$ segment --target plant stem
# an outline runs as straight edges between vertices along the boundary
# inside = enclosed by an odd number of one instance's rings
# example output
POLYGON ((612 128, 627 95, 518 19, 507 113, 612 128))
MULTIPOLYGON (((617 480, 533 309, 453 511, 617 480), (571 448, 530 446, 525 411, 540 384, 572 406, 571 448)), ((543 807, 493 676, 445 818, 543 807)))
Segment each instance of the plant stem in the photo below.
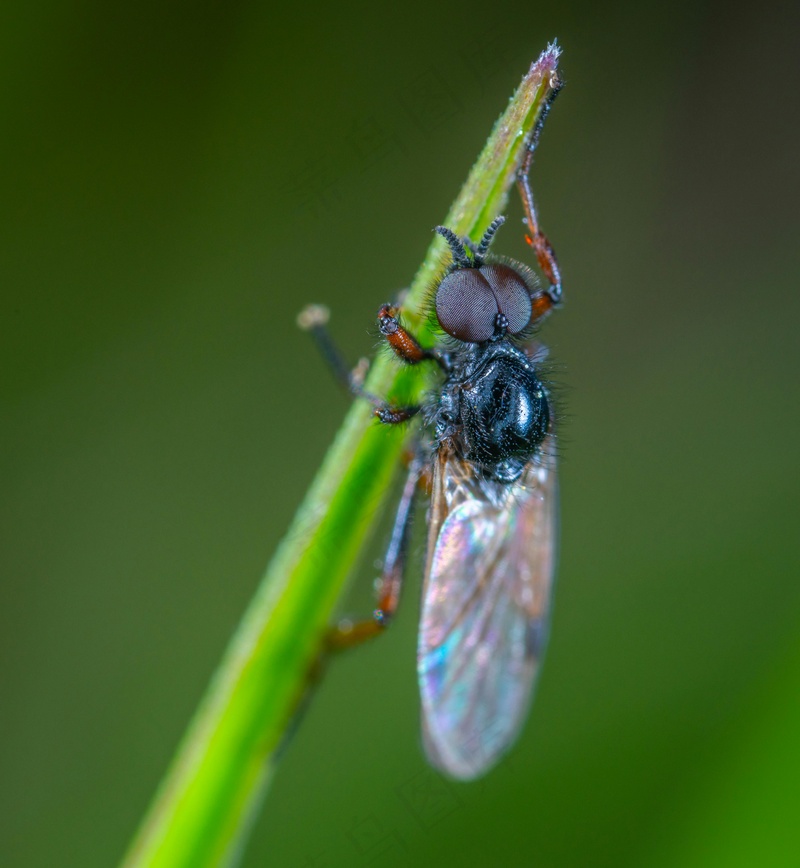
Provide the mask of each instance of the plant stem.
MULTIPOLYGON (((217 671, 123 863, 126 868, 149 866, 198 868, 233 863, 244 842, 246 830, 274 769, 276 751, 309 684, 309 674, 320 653, 321 642, 347 579, 389 493, 408 430, 376 425, 368 402, 357 400, 348 414, 286 536, 281 543, 217 671)), ((480 236, 493 217, 502 211, 523 155, 524 146, 555 79, 559 48, 550 45, 522 80, 443 223, 459 235, 480 236)), ((403 306, 404 319, 426 344, 434 340, 426 327, 426 294, 441 269, 447 247, 436 235, 403 306)), ((371 393, 390 396, 398 387, 419 395, 428 383, 426 371, 401 367, 386 357, 373 364, 366 386, 371 393)))

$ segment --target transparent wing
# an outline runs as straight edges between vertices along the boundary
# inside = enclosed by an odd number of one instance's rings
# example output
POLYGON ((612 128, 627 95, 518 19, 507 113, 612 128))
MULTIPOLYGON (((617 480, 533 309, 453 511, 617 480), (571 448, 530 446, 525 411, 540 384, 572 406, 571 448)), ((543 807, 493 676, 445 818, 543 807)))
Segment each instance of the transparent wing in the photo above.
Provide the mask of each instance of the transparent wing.
POLYGON ((546 640, 552 581, 555 564, 557 495, 554 446, 549 437, 517 483, 509 485, 478 478, 472 469, 444 446, 439 449, 434 470, 428 553, 418 648, 418 667, 425 748, 431 763, 454 778, 469 779, 483 774, 510 747, 524 721, 546 640))

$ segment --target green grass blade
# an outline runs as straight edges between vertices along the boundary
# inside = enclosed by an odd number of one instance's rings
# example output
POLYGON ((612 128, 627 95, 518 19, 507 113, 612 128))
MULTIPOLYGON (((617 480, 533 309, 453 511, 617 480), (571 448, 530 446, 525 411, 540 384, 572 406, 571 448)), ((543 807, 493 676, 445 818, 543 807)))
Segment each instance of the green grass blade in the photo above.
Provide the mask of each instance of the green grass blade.
MULTIPOLYGON (((275 753, 308 682, 308 675, 347 579, 387 496, 408 431, 376 425, 367 402, 354 402, 302 506, 274 558, 217 671, 124 862, 124 867, 159 866, 199 868, 233 862, 274 767, 275 753)), ((477 237, 503 208, 523 154, 523 146, 553 85, 559 50, 551 45, 530 68, 497 124, 444 223, 460 235, 477 237)), ((403 317, 426 342, 431 336, 425 332, 425 295, 440 269, 447 246, 436 235, 404 304, 403 317)), ((399 389, 418 394, 425 387, 427 371, 401 367, 388 358, 376 360, 366 385, 371 392, 387 396, 399 389)))

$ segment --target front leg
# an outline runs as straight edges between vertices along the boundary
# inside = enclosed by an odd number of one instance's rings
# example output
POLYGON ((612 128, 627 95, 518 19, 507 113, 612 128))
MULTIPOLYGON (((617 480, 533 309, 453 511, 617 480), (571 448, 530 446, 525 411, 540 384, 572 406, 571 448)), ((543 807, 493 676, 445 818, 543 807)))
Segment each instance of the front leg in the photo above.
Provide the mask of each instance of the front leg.
POLYGON ((447 372, 449 366, 445 356, 433 350, 424 349, 415 337, 402 326, 397 316, 398 310, 390 304, 383 304, 378 312, 378 323, 381 333, 386 339, 392 349, 399 358, 409 364, 416 364, 428 360, 434 361, 447 372))
MULTIPOLYGON (((385 303, 378 311, 378 323, 381 333, 397 356, 408 364, 417 364, 429 360, 434 361, 446 371, 449 367, 447 357, 435 351, 424 349, 416 338, 402 326, 397 316, 397 308, 385 303)), ((395 406, 384 404, 376 407, 375 415, 383 424, 399 424, 407 421, 421 411, 421 405, 395 406)))
POLYGON ((562 301, 563 289, 561 272, 552 244, 541 229, 530 183, 530 175, 534 154, 539 142, 541 132, 552 105, 561 88, 561 82, 551 82, 552 89, 542 110, 526 147, 526 154, 517 175, 517 184, 523 206, 527 226, 526 241, 533 249, 540 268, 547 280, 549 285, 542 291, 533 296, 533 321, 543 316, 562 301))
MULTIPOLYGON (((421 405, 392 406, 363 388, 364 370, 363 365, 350 370, 328 329, 329 311, 321 305, 310 305, 302 311, 297 320, 299 326, 310 333, 337 379, 354 395, 366 399, 374 406, 376 418, 384 424, 400 424, 409 420, 421 410, 421 405)), ((423 349, 419 343, 400 323, 397 317, 397 309, 386 303, 378 310, 378 322, 380 331, 399 358, 409 364, 415 364, 429 360, 434 361, 447 371, 449 364, 446 356, 435 351, 423 349)))

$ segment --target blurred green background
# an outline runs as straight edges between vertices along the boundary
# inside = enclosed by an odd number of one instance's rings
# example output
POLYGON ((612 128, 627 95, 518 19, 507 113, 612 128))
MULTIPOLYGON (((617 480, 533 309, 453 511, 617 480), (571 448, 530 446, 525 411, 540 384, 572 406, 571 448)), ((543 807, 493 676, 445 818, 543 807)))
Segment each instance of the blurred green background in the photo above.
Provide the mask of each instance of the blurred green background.
MULTIPOLYGON (((0 863, 4 866, 108 866, 120 859, 226 644, 348 405, 293 319, 305 301, 325 302, 352 360, 374 351, 374 310, 409 280, 509 94, 548 40, 558 36, 566 85, 545 132, 533 176, 543 221, 564 266, 568 302, 542 333, 563 373, 562 554, 551 644, 533 712, 516 748, 494 772, 475 785, 450 784, 428 770, 420 750, 414 664, 419 570, 413 570, 397 626, 382 640, 337 660, 283 760, 244 856, 245 866, 742 866, 800 864, 800 539, 798 533, 798 220, 797 5, 776 3, 566 4, 268 4, 33 0, 0 10, 0 304, 0 863)), ((369 557, 347 603, 356 612, 370 605, 369 557)), ((502 252, 524 258, 521 231, 501 233, 502 252)))

